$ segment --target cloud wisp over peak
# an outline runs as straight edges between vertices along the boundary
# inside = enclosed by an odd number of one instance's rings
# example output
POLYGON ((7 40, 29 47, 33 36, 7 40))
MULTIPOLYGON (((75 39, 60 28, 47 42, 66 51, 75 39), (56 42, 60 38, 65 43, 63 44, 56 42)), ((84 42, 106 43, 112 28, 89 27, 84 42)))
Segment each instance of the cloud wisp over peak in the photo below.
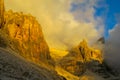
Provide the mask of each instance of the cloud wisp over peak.
POLYGON ((100 16, 94 16, 95 12, 95 10, 94 6, 97 5, 97 1, 95 0, 23 0, 15 0, 9 1, 11 0, 5 0, 6 9, 13 9, 11 10, 27 13, 29 13, 36 17, 39 22, 41 25, 46 39, 49 46, 52 48, 66 49, 69 47, 71 47, 77 45, 83 38, 87 39, 91 43, 95 41, 101 36, 103 35, 104 27, 104 25, 100 16), (24 2, 25 4, 22 3, 24 2))

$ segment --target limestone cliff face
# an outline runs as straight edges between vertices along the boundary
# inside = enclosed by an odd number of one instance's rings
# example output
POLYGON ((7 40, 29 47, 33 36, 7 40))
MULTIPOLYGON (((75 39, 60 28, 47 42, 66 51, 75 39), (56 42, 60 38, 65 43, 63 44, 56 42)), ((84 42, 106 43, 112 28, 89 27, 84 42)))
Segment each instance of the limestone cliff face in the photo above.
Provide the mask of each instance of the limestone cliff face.
POLYGON ((5 22, 4 27, 0 30, 4 33, 2 35, 4 34, 8 40, 7 45, 13 50, 17 52, 22 56, 29 60, 31 60, 35 62, 43 61, 48 60, 52 59, 51 58, 49 52, 49 48, 44 38, 40 24, 39 24, 35 18, 36 17, 34 17, 30 15, 25 15, 22 13, 12 12, 11 10, 9 11, 4 13, 4 18, 5 22))
POLYGON ((4 9, 5 11, 4 6, 4 1, 2 0, 0 0, 0 28, 3 26, 4 22, 4 9))

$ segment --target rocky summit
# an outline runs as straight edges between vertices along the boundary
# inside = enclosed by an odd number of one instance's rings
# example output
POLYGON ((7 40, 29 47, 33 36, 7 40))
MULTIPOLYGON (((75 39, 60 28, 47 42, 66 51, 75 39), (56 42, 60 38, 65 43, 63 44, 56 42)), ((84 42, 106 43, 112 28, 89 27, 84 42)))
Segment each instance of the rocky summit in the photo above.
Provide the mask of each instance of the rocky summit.
POLYGON ((69 72, 75 75, 80 76, 81 75, 86 71, 87 67, 88 64, 94 62, 92 61, 97 61, 98 63, 102 63, 103 60, 102 55, 100 51, 92 48, 88 46, 86 41, 84 39, 81 43, 80 41, 80 44, 74 48, 69 51, 69 53, 60 60, 60 64, 62 67, 63 68, 69 72))
POLYGON ((50 60, 50 58, 49 49, 47 44, 44 38, 41 27, 40 25, 34 17, 30 15, 23 15, 25 14, 9 11, 7 13, 6 11, 4 15, 5 23, 3 28, 2 26, 2 30, 4 33, 5 36, 6 34, 6 38, 9 39, 8 43, 7 45, 12 49, 17 52, 22 56, 28 59, 32 59, 34 61, 46 60, 46 59, 50 60))

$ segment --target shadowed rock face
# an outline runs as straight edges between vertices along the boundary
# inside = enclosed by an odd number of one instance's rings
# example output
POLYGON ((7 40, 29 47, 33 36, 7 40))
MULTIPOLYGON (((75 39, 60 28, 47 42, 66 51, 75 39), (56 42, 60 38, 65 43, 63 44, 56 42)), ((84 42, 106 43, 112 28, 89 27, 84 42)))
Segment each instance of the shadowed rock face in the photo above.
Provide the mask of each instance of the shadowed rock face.
POLYGON ((21 57, 17 54, 15 55, 16 54, 10 51, 6 51, 5 49, 0 48, 0 80, 65 80, 64 78, 60 76, 54 71, 48 70, 43 67, 39 66, 39 67, 34 64, 31 63, 27 61, 23 58, 21 57))

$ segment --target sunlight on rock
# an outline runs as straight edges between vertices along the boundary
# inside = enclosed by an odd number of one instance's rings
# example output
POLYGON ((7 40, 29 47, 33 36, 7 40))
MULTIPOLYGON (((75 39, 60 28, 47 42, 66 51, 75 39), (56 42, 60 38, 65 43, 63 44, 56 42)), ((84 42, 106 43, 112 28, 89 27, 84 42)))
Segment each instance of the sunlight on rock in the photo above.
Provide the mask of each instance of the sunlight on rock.
POLYGON ((51 60, 49 49, 49 48, 44 38, 42 31, 41 26, 33 16, 29 14, 27 15, 26 15, 21 12, 22 13, 14 12, 11 10, 8 11, 4 12, 4 18, 5 22, 4 26, 1 31, 2 31, 4 36, 5 34, 7 39, 8 37, 8 43, 7 45, 13 50, 17 52, 22 56, 27 59, 36 63, 38 63, 40 61, 42 62, 43 61, 47 62, 47 60, 51 60))
POLYGON ((82 40, 84 41, 80 42, 80 44, 75 48, 74 49, 81 54, 83 59, 86 61, 96 60, 100 62, 101 64, 103 60, 103 55, 100 50, 96 49, 93 48, 88 46, 88 44, 86 40, 82 40))
POLYGON ((52 58, 56 61, 60 60, 60 59, 69 53, 69 51, 65 50, 60 50, 52 48, 50 48, 50 54, 52 58))
POLYGON ((79 79, 81 80, 95 80, 94 77, 88 76, 83 76, 83 77, 79 79))
POLYGON ((69 51, 70 52, 59 61, 59 65, 65 70, 69 72, 74 75, 79 76, 80 76, 86 71, 87 67, 88 66, 92 63, 96 62, 96 61, 101 64, 103 60, 102 53, 100 52, 101 51, 88 46, 87 42, 84 40, 81 42, 80 43, 80 44, 69 51))

